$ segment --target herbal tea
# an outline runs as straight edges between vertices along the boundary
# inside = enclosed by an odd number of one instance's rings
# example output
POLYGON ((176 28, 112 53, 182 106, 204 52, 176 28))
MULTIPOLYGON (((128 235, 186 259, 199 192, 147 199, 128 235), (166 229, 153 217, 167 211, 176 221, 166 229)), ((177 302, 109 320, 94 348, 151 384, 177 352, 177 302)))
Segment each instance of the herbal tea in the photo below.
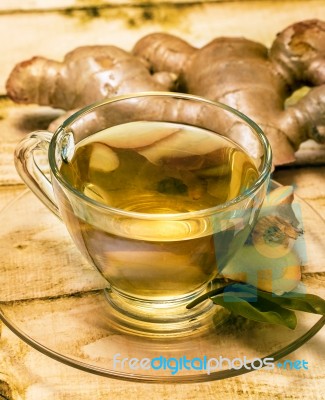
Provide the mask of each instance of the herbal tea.
POLYGON ((219 135, 200 128, 165 122, 143 122, 139 121, 118 125, 92 135, 77 144, 70 160, 62 163, 60 171, 66 181, 85 196, 107 206, 126 211, 140 213, 139 218, 117 218, 97 219, 82 211, 72 210, 68 201, 60 212, 66 215, 67 225, 74 239, 111 284, 118 287, 121 292, 141 298, 160 299, 169 299, 200 288, 217 274, 217 265, 231 255, 248 234, 241 224, 232 223, 217 229, 199 219, 179 220, 172 217, 168 220, 168 215, 207 209, 229 201, 242 193, 254 183, 259 174, 251 158, 233 142, 219 135), (147 220, 146 213, 157 214, 157 220, 147 220))
POLYGON ((72 161, 62 164, 61 174, 78 190, 96 201, 115 208, 144 213, 178 213, 205 209, 218 205, 236 197, 254 183, 258 175, 254 164, 245 152, 229 140, 205 130, 176 124, 155 122, 135 122, 117 126, 95 134, 77 144, 72 161))

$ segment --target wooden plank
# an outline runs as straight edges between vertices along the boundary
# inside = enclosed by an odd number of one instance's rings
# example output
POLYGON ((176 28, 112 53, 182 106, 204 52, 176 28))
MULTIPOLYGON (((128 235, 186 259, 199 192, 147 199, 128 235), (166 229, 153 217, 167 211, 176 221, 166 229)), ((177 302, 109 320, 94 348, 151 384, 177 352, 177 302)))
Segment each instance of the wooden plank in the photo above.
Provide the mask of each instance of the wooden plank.
MULTIPOLYGON (((140 6, 157 5, 169 3, 176 4, 199 4, 204 3, 231 2, 237 2, 243 0, 151 0, 150 3, 146 0, 84 0, 81 2, 77 0, 2 0, 0 6, 0 13, 21 12, 46 11, 50 11, 67 8, 72 9, 88 8, 95 9, 114 6, 140 6)), ((260 2, 266 1, 268 0, 260 0, 260 2)), ((254 0, 245 0, 248 1, 256 1, 254 0)), ((282 0, 274 0, 278 2, 282 0)))
POLYGON ((60 110, 55 110, 48 107, 41 107, 33 105, 27 106, 14 105, 10 100, 2 99, 0 102, 0 130, 1 134, 0 141, 0 185, 12 185, 21 184, 22 182, 16 171, 14 164, 14 152, 18 142, 24 138, 26 134, 35 130, 46 129, 51 121, 61 114, 60 110))
POLYGON ((0 212, 10 203, 16 198, 23 192, 27 189, 26 188, 25 185, 7 186, 1 186, 0 184, 0 212))
POLYGON ((2 272, 2 278, 3 290, 0 295, 1 302, 22 299, 41 298, 101 289, 107 286, 100 274, 84 259, 76 249, 63 223, 56 218, 31 192, 23 197, 19 208, 15 208, 14 214, 10 209, 5 209, 0 230, 0 268, 2 272), (10 283, 17 279, 25 284, 14 286, 10 283))
POLYGON ((292 168, 282 168, 275 171, 272 177, 283 185, 293 185, 297 194, 303 199, 306 200, 314 206, 317 211, 325 218, 325 166, 320 167, 292 168))
POLYGON ((158 6, 132 7, 112 7, 101 9, 94 15, 86 10, 67 10, 60 12, 46 12, 30 14, 23 13, 0 15, 0 45, 1 51, 0 78, 0 94, 5 92, 5 81, 14 65, 23 60, 39 55, 59 60, 69 51, 78 46, 92 44, 114 44, 129 51, 138 39, 149 33, 156 31, 163 31, 178 35, 198 46, 203 45, 215 37, 224 35, 233 36, 243 36, 270 45, 277 32, 294 22, 311 18, 325 19, 325 0, 314 0, 306 1, 285 1, 267 1, 215 2, 200 4, 186 4, 177 6, 165 3, 158 6))
MULTIPOLYGON (((144 0, 85 0, 81 2, 77 0, 2 0, 0 7, 0 13, 26 12, 43 11, 50 11, 64 9, 98 9, 114 6, 144 6, 148 5, 148 1, 144 0)), ((186 3, 187 4, 195 3, 196 4, 212 2, 219 2, 224 0, 155 0, 151 0, 149 5, 157 5, 169 3, 178 4, 186 3)), ((225 0, 227 1, 239 1, 237 0, 225 0)))

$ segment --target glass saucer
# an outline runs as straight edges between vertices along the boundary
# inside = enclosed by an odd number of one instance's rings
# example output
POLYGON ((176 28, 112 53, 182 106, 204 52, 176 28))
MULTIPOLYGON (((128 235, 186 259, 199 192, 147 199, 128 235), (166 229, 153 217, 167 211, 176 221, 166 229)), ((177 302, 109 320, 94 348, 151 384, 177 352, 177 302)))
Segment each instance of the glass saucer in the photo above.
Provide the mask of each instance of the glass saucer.
MULTIPOLYGON (((273 358, 275 362, 291 353, 305 343, 321 329, 325 322, 325 317, 306 313, 297 313, 298 324, 295 330, 275 325, 257 323, 233 316, 226 316, 224 311, 216 311, 213 323, 205 330, 194 331, 188 336, 148 337, 120 330, 108 305, 105 292, 106 284, 100 275, 82 257, 75 248, 63 224, 27 190, 0 213, 0 277, 2 285, 0 297, 0 318, 12 331, 28 344, 52 358, 73 367, 102 376, 133 381, 170 383, 211 381, 240 375, 260 368, 267 358, 273 358), (245 360, 246 365, 230 364, 235 358, 245 360)), ((319 277, 324 270, 325 249, 320 240, 325 231, 325 223, 321 216, 305 202, 296 197, 302 217, 307 254, 307 262, 303 270, 303 282, 308 292, 324 297, 323 284, 319 277)), ((272 181, 272 189, 280 185, 272 181)))

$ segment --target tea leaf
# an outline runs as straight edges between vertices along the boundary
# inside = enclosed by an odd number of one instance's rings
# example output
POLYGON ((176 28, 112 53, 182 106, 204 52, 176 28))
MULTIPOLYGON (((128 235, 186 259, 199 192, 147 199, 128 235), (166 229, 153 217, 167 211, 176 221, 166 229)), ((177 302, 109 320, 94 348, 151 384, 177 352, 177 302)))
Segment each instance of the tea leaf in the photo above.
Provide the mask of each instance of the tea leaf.
POLYGON ((313 294, 308 294, 292 292, 279 296, 258 289, 252 285, 241 283, 231 283, 209 292, 196 299, 186 307, 191 308, 209 298, 216 304, 221 306, 227 309, 236 315, 240 315, 248 319, 260 322, 264 322, 286 326, 291 329, 295 328, 297 324, 297 319, 293 310, 297 310, 312 313, 325 315, 325 300, 313 294))
POLYGON ((318 296, 311 294, 300 293, 294 292, 289 292, 283 295, 279 296, 272 293, 260 290, 256 288, 251 285, 245 284, 235 284, 231 286, 233 290, 237 288, 242 291, 244 291, 277 304, 284 308, 307 312, 316 314, 325 315, 325 300, 324 300, 318 296))
POLYGON ((248 319, 260 322, 283 325, 291 329, 295 329, 297 322, 295 313, 276 304, 260 298, 256 303, 252 303, 234 295, 231 293, 225 293, 212 298, 214 303, 223 307, 234 313, 236 315, 240 315, 248 319))
POLYGON ((294 293, 289 293, 285 296, 275 296, 269 293, 264 292, 263 294, 259 294, 259 296, 263 296, 265 298, 271 298, 274 303, 280 305, 284 308, 312 313, 316 314, 325 315, 325 300, 315 295, 311 294, 294 293))

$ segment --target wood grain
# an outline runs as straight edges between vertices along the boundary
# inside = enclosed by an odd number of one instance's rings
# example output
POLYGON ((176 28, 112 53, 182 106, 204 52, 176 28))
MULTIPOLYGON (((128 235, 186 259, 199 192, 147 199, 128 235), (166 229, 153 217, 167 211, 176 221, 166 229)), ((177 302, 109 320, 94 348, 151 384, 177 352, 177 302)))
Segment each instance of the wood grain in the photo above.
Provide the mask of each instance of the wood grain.
MULTIPOLYGON (((2 0, 0 7, 0 11, 5 13, 12 12, 22 12, 45 11, 43 10, 49 11, 61 9, 100 8, 107 6, 118 6, 122 5, 135 6, 144 6, 147 2, 140 0, 85 0, 81 2, 74 0, 2 0)), ((221 1, 223 0, 177 0, 176 2, 172 0, 151 0, 150 4, 156 6, 162 3, 192 3, 199 4, 203 2, 207 3, 221 1)), ((237 0, 229 0, 233 2, 237 0)))

